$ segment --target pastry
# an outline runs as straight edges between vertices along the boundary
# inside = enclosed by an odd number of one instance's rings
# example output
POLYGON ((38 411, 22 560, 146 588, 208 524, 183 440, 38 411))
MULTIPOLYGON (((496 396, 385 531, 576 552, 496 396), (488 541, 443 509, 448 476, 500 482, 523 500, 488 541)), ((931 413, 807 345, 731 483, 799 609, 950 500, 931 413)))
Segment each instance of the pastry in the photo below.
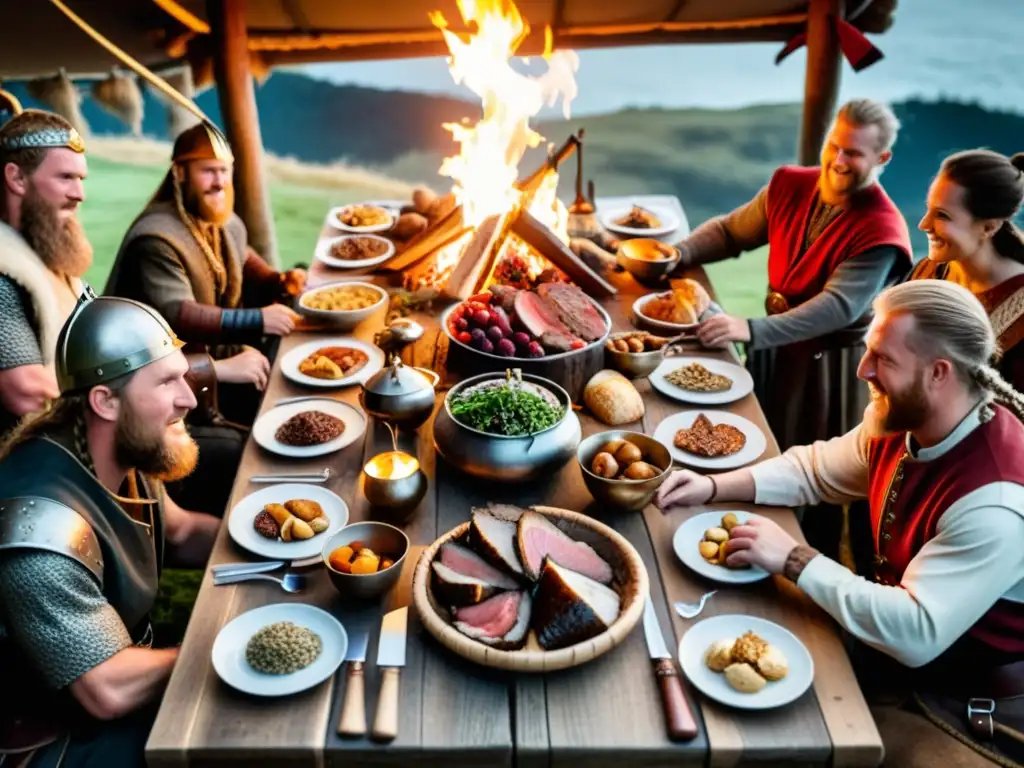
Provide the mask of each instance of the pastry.
POLYGON ((731 664, 725 668, 724 673, 727 682, 735 689, 744 693, 755 693, 759 691, 765 686, 767 681, 757 672, 751 664, 743 662, 731 664))
POLYGON ((294 499, 285 502, 284 506, 287 510, 300 519, 307 522, 323 515, 323 510, 319 503, 306 499, 294 499))
POLYGON ((770 681, 778 680, 784 677, 788 672, 788 663, 786 657, 778 647, 768 644, 757 660, 757 666, 758 670, 763 677, 770 681))
POLYGON ((607 425, 614 426, 635 422, 641 419, 645 411, 643 399, 630 381, 620 373, 610 370, 603 370, 595 374, 585 386, 584 401, 594 416, 607 425))
POLYGON ((716 672, 723 672, 732 662, 732 650, 735 640, 730 638, 717 640, 707 649, 705 656, 705 662, 708 667, 716 672))
POLYGON ((735 661, 748 663, 752 665, 756 664, 761 655, 767 646, 767 642, 752 632, 748 631, 737 640, 733 648, 733 656, 735 661))

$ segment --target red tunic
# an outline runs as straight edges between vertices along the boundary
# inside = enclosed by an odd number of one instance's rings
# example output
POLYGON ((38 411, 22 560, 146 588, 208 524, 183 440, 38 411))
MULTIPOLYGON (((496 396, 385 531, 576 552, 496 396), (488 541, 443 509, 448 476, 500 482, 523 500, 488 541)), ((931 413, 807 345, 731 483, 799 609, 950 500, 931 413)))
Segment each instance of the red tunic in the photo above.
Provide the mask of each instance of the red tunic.
MULTIPOLYGON (((871 439, 869 446, 869 495, 872 527, 875 536, 876 558, 876 578, 884 584, 899 584, 908 565, 925 543, 935 537, 939 519, 956 501, 987 484, 1000 481, 1024 484, 1024 425, 1007 409, 996 405, 994 418, 976 428, 950 451, 932 461, 920 462, 907 457, 902 466, 902 481, 893 482, 896 498, 883 520, 884 503, 901 458, 906 453, 904 435, 892 435, 871 439)), ((1000 599, 966 634, 973 641, 1000 654, 1024 654, 1024 604, 1000 599)))
POLYGON ((873 184, 853 197, 846 209, 834 219, 804 252, 803 245, 811 213, 816 202, 820 168, 784 166, 776 171, 769 184, 767 196, 767 212, 769 235, 769 254, 768 267, 769 289, 784 295, 792 308, 820 293, 832 272, 845 260, 880 246, 894 246, 904 251, 910 267, 912 250, 906 220, 879 184, 873 184))

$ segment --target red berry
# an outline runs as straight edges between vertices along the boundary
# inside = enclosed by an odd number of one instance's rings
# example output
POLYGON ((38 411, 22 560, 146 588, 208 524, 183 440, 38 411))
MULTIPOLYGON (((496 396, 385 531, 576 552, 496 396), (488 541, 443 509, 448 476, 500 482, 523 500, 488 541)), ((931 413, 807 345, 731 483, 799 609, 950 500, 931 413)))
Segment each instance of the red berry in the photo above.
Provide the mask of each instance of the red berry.
POLYGON ((468 331, 468 322, 464 317, 459 317, 455 323, 456 329, 459 331, 468 331))
POLYGON ((576 339, 570 343, 570 349, 575 350, 581 349, 586 346, 586 342, 580 339, 576 339))
POLYGON ((465 344, 469 344, 471 340, 471 335, 469 331, 464 330, 457 333, 455 337, 457 340, 465 344))
POLYGON ((542 357, 546 354, 543 348, 538 341, 531 341, 527 348, 527 353, 529 357, 536 358, 542 357))
POLYGON ((478 326, 486 328, 491 320, 491 313, 484 309, 482 309, 475 312, 473 316, 473 320, 478 326))

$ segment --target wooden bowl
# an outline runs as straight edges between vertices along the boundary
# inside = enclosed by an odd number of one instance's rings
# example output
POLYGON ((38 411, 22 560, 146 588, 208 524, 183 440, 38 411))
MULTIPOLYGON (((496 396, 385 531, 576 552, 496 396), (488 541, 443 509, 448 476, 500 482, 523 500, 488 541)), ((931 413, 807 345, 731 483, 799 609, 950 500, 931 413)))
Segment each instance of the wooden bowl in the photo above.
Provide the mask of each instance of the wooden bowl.
POLYGON ((642 616, 645 600, 649 592, 649 579, 645 565, 632 545, 621 535, 609 527, 580 513, 553 507, 535 506, 529 508, 544 515, 569 536, 592 546, 613 568, 615 579, 611 586, 620 594, 622 601, 619 615, 608 630, 583 642, 562 649, 547 651, 538 645, 534 631, 530 630, 526 644, 521 650, 509 651, 497 650, 464 635, 453 627, 450 612, 435 601, 431 584, 431 565, 444 543, 464 538, 471 524, 467 521, 444 534, 422 553, 413 576, 413 603, 423 625, 441 644, 458 655, 483 666, 519 672, 540 673, 574 667, 595 659, 621 643, 634 628, 642 616))

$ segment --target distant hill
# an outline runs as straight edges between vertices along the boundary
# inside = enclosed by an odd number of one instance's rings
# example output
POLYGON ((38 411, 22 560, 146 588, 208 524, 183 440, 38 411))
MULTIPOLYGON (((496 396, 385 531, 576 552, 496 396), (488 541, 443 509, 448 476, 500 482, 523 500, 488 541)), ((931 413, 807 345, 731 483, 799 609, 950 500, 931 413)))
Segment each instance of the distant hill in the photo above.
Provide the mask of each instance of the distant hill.
MULTIPOLYGON (((800 111, 799 105, 774 105, 726 111, 702 110, 630 110, 578 120, 540 124, 539 130, 550 142, 559 143, 573 130, 585 127, 584 176, 595 181, 598 195, 625 194, 643 191, 673 193, 681 198, 693 225, 746 201, 766 182, 775 166, 795 161, 800 111)), ((450 183, 436 174, 442 158, 457 151, 442 123, 478 118, 479 106, 468 101, 424 94, 335 85, 288 72, 278 72, 257 89, 262 135, 268 152, 313 163, 344 161, 409 181, 424 181, 441 190, 450 183)), ((929 181, 945 156, 960 149, 983 146, 1008 154, 1023 149, 1024 116, 987 110, 972 104, 911 100, 894 106, 903 125, 891 164, 882 177, 883 184, 904 213, 919 248, 925 247, 924 239, 917 230, 929 181)), ((125 133, 124 126, 87 97, 81 106, 94 134, 125 133)), ((166 107, 146 90, 144 134, 166 139, 166 107)), ((220 119, 215 90, 201 93, 197 102, 216 122, 220 119)), ((563 194, 569 198, 576 168, 574 160, 569 162, 562 177, 563 194)), ((537 149, 521 165, 524 174, 543 161, 543 152, 537 149)), ((7 86, 28 105, 35 105, 18 83, 7 86)))

